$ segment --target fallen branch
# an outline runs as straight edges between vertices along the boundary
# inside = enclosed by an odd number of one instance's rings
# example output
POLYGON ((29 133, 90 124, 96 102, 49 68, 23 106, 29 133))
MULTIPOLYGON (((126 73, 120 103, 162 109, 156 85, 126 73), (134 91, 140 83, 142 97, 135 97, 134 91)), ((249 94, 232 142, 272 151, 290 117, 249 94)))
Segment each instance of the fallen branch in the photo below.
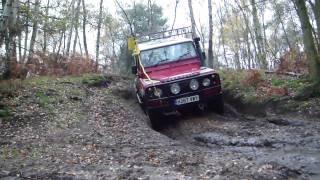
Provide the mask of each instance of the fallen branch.
POLYGON ((300 73, 290 72, 284 72, 270 71, 266 71, 265 74, 270 74, 285 75, 287 76, 299 78, 303 76, 304 75, 300 73))

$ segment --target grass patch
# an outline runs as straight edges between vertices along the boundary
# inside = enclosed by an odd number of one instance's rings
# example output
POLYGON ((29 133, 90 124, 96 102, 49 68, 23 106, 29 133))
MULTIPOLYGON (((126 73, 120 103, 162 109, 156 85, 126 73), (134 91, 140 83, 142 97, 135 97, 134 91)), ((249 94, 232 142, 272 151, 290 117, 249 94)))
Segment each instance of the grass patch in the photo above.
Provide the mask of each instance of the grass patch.
POLYGON ((15 159, 20 157, 20 154, 18 149, 16 148, 12 148, 7 145, 3 146, 2 145, 1 159, 5 161, 6 160, 11 159, 15 159))
POLYGON ((49 96, 42 92, 37 92, 36 95, 38 103, 41 107, 48 107, 48 106, 56 103, 57 101, 56 97, 52 96, 49 96))
POLYGON ((0 107, 0 118, 7 119, 13 115, 11 111, 8 107, 0 107))
POLYGON ((37 77, 33 77, 25 80, 24 83, 27 85, 36 86, 43 85, 41 86, 45 85, 48 85, 57 78, 53 77, 47 76, 35 76, 37 77))
POLYGON ((92 87, 98 87, 105 86, 107 82, 106 78, 102 75, 86 75, 88 76, 84 76, 82 82, 85 85, 92 87))

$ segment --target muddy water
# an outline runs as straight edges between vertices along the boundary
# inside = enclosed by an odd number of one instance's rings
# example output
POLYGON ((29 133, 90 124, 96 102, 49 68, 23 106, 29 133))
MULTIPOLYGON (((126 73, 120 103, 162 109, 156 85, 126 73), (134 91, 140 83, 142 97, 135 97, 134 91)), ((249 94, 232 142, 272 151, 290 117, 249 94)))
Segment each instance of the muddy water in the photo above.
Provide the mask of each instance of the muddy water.
POLYGON ((201 147, 205 153, 211 153, 232 154, 241 158, 245 158, 253 162, 254 166, 260 167, 258 171, 275 169, 276 165, 283 173, 281 177, 299 177, 303 179, 320 179, 320 123, 316 120, 299 119, 291 117, 270 117, 262 118, 254 117, 246 118, 246 116, 238 113, 234 113, 234 110, 228 110, 225 116, 220 116, 213 113, 191 113, 179 116, 166 117, 163 124, 158 131, 163 134, 173 139, 192 146, 201 147))

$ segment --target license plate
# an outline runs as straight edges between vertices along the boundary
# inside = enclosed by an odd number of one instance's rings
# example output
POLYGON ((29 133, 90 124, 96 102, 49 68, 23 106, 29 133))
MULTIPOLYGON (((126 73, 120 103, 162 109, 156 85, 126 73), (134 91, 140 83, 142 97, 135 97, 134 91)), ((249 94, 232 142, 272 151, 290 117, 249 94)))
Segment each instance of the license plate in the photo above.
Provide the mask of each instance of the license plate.
POLYGON ((190 103, 199 101, 199 95, 195 95, 195 96, 186 97, 177 99, 175 101, 175 105, 181 105, 190 103))

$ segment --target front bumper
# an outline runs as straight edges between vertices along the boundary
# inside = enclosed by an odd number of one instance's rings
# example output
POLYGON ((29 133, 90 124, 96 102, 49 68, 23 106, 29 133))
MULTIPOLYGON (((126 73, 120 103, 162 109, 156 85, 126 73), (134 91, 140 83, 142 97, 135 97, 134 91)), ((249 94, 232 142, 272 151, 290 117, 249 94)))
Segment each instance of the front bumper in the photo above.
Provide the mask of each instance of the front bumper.
POLYGON ((207 103, 212 102, 217 98, 218 98, 222 95, 221 86, 214 86, 216 87, 211 87, 204 89, 196 91, 168 97, 156 99, 145 100, 146 110, 169 111, 171 111, 197 105, 201 103, 207 103), (199 101, 189 103, 181 105, 176 105, 175 103, 176 99, 193 96, 196 96, 194 95, 199 95, 199 101))

